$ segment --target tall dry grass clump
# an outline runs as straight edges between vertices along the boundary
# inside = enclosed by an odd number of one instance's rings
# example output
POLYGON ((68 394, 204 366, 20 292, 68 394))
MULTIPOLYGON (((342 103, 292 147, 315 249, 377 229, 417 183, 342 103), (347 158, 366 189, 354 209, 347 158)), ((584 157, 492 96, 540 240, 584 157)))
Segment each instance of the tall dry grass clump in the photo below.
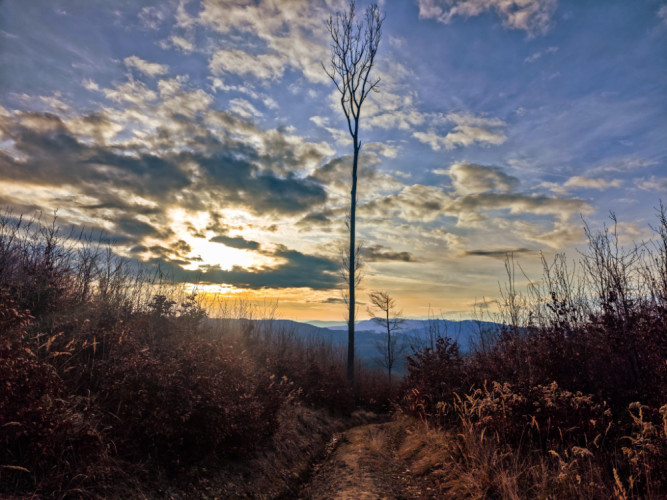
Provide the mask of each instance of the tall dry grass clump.
POLYGON ((667 279, 667 213, 662 203, 658 209, 654 240, 627 248, 620 246, 613 214, 611 227, 595 232, 585 226, 589 245, 577 266, 569 264, 564 255, 558 255, 550 262, 543 258, 543 278, 539 281, 528 280, 527 292, 518 291, 516 274, 522 271, 510 256, 506 262, 508 280, 502 291, 502 326, 489 342, 488 335, 472 354, 462 357, 453 341, 446 339, 410 357, 401 403, 402 410, 438 427, 451 430, 451 452, 439 471, 442 490, 458 498, 664 498, 667 494, 667 279))
POLYGON ((183 294, 166 285, 159 273, 150 273, 114 254, 112 245, 99 243, 88 235, 65 232, 57 226, 6 214, 0 221, 0 495, 34 495, 57 498, 69 497, 136 496, 157 480, 177 480, 195 465, 212 461, 222 464, 249 456, 271 442, 287 406, 303 405, 351 414, 359 402, 371 404, 371 385, 353 395, 345 382, 342 356, 327 344, 298 339, 294 332, 280 331, 252 318, 253 307, 245 303, 227 304, 226 317, 210 319, 195 294, 183 294))

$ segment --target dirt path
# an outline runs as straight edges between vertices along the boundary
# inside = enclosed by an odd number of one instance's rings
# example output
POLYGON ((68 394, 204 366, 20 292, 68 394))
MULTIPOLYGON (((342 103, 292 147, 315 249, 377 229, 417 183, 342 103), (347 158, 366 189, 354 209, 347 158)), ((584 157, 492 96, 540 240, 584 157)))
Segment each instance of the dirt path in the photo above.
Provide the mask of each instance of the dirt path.
POLYGON ((310 481, 302 487, 298 498, 318 500, 339 499, 360 500, 383 499, 387 500, 437 498, 435 488, 424 480, 411 474, 406 468, 406 464, 397 459, 397 450, 404 436, 405 430, 391 422, 387 423, 366 425, 355 427, 342 434, 334 436, 327 454, 323 462, 316 466, 310 481))

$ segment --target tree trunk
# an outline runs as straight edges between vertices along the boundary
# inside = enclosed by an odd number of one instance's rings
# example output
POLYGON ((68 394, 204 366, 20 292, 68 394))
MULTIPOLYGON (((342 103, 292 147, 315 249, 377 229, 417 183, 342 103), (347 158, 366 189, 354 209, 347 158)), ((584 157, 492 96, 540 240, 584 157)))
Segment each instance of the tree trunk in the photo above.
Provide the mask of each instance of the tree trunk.
POLYGON ((358 137, 354 136, 354 151, 352 175, 351 203, 350 216, 350 238, 349 261, 349 308, 348 331, 348 348, 347 371, 347 378, 352 388, 354 385, 354 358, 355 350, 354 346, 355 334, 355 309, 356 303, 355 299, 356 263, 356 202, 357 180, 357 173, 359 149, 358 137))
POLYGON ((387 336, 387 363, 389 383, 391 387, 391 370, 393 363, 393 354, 391 348, 391 331, 389 315, 390 305, 388 300, 387 303, 386 314, 387 336))

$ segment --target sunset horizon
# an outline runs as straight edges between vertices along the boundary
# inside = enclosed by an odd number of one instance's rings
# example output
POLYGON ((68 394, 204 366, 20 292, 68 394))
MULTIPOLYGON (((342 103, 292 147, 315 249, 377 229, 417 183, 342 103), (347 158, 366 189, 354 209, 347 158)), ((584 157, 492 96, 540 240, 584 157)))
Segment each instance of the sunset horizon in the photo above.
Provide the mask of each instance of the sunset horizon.
MULTIPOLYGON (((0 6, 0 205, 12 216, 50 218, 57 210, 57 222, 65 231, 83 232, 110 243, 114 255, 149 269, 159 269, 179 287, 254 304, 277 304, 276 317, 306 322, 346 321, 340 253, 347 243, 352 146, 335 89, 324 68, 329 60, 330 40, 325 20, 347 6, 343 1, 262 2, 195 0, 163 2, 3 2, 0 6)), ((540 279, 542 262, 562 252, 575 262, 586 245, 585 223, 595 232, 613 224, 608 213, 616 213, 619 242, 627 246, 651 240, 656 209, 667 192, 667 52, 667 4, 659 1, 586 3, 551 0, 508 2, 418 0, 378 3, 385 18, 375 71, 382 81, 362 109, 357 236, 362 245, 363 277, 357 291, 360 319, 367 319, 368 292, 381 289, 392 296, 405 317, 459 320, 494 312, 505 277, 504 259, 511 254, 530 279, 540 279)))

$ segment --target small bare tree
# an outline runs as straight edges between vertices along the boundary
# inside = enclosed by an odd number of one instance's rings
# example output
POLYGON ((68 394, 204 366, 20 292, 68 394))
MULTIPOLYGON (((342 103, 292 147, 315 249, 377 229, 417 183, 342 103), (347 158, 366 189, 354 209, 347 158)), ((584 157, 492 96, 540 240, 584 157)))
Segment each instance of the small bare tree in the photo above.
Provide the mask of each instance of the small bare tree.
POLYGON ((375 343, 382 356, 379 360, 381 366, 387 369, 390 385, 392 380, 391 373, 397 357, 401 355, 405 349, 404 345, 398 345, 398 337, 394 334, 401 329, 405 320, 401 316, 402 312, 397 310, 395 304, 395 300, 386 292, 375 290, 369 294, 371 305, 367 309, 374 322, 383 327, 386 332, 386 340, 375 343))
POLYGON ((331 58, 329 67, 323 66, 328 75, 334 83, 340 95, 340 103, 347 122, 348 129, 353 141, 352 181, 349 224, 350 236, 348 266, 348 293, 347 297, 349 309, 348 322, 348 344, 347 377, 350 384, 354 384, 354 355, 355 301, 357 249, 355 239, 356 221, 357 179, 359 152, 362 145, 359 135, 359 128, 362 106, 371 91, 376 91, 380 78, 370 78, 381 37, 383 18, 377 5, 373 4, 366 9, 364 19, 359 22, 356 18, 356 8, 354 0, 350 0, 348 11, 329 18, 327 25, 331 38, 331 58))

